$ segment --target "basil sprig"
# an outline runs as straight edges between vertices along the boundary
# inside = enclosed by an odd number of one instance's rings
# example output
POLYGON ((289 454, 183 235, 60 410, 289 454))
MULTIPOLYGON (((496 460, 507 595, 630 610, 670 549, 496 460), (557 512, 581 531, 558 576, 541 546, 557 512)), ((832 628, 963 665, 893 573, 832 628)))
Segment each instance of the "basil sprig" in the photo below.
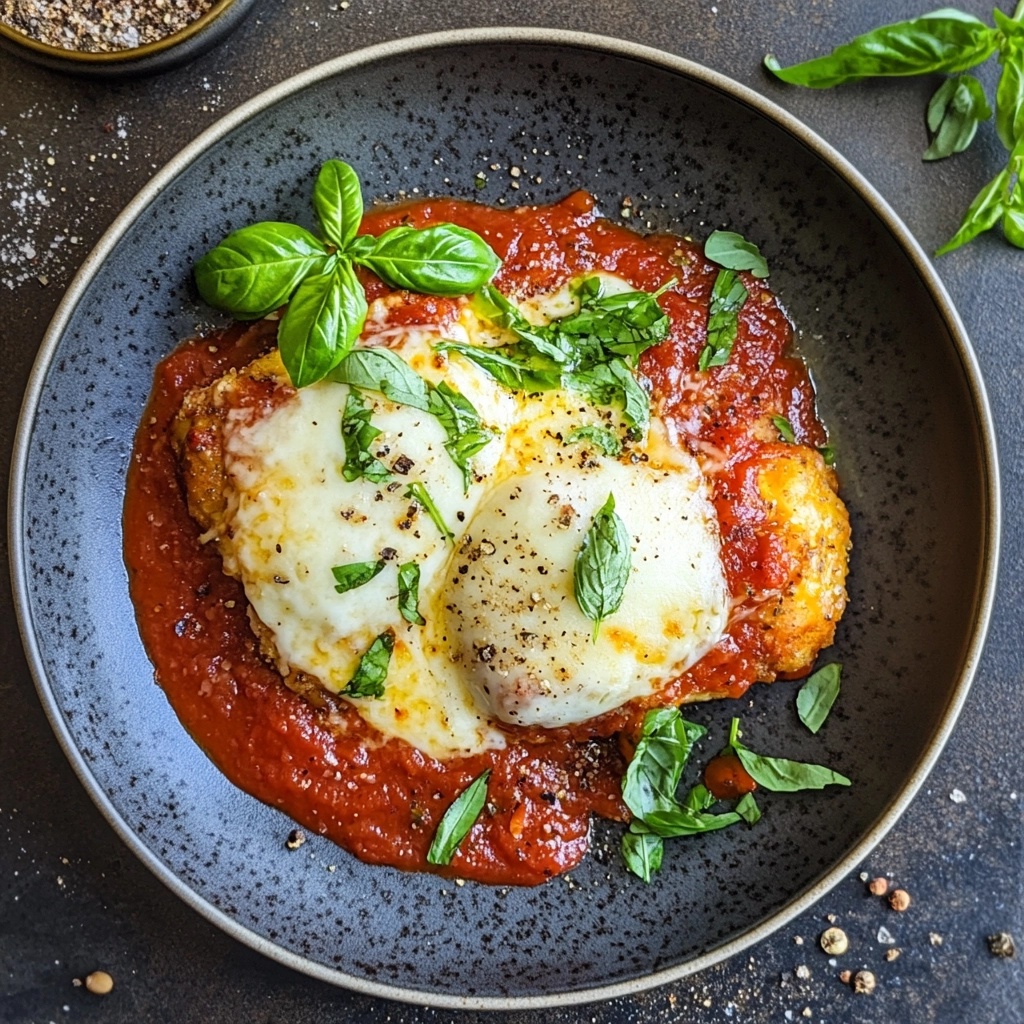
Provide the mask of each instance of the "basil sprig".
MULTIPOLYGON (((948 253, 1000 223, 1007 242, 1024 249, 1024 185, 1021 180, 1024 151, 1024 0, 1019 0, 1012 16, 993 10, 994 27, 973 16, 948 7, 912 20, 880 27, 836 48, 831 54, 785 68, 770 54, 764 59, 768 70, 785 82, 815 88, 825 88, 874 76, 903 76, 942 72, 955 75, 983 63, 997 52, 1001 68, 995 99, 995 128, 1009 154, 1008 166, 985 185, 969 206, 956 233, 935 252, 937 256, 948 253)), ((981 121, 988 120, 992 113, 982 84, 971 75, 960 75, 943 83, 929 102, 927 121, 933 137, 923 159, 936 160, 961 151, 969 146, 981 121)))
POLYGON ((532 393, 560 388, 580 392, 596 405, 622 408, 626 424, 642 433, 647 429, 650 416, 650 399, 633 372, 641 353, 669 337, 670 319, 657 302, 658 296, 676 283, 674 278, 655 293, 636 291, 608 294, 600 276, 583 279, 574 289, 579 306, 576 312, 543 326, 532 325, 512 302, 491 285, 480 289, 475 298, 477 313, 517 336, 517 342, 491 348, 448 342, 438 346, 441 350, 456 351, 476 364, 509 389, 532 393))
POLYGON ((631 569, 631 551, 629 535, 623 522, 615 511, 614 496, 610 493, 605 503, 597 512, 589 529, 585 534, 574 564, 574 595, 581 610, 594 624, 592 641, 596 642, 602 621, 617 611, 621 605, 631 569))
POLYGON ((458 225, 440 224, 419 229, 403 224, 375 238, 357 235, 364 209, 358 177, 348 164, 334 159, 322 165, 313 189, 313 207, 322 232, 322 239, 296 224, 263 222, 234 231, 195 264, 195 279, 203 300, 242 319, 259 318, 287 303, 277 334, 282 359, 294 386, 303 387, 323 378, 350 352, 363 327, 367 311, 366 297, 354 271, 357 264, 367 267, 392 286, 445 297, 473 293, 490 281, 500 266, 500 260, 480 235, 458 225))
POLYGON ((735 754, 748 774, 764 789, 776 792, 791 792, 822 789, 830 785, 851 786, 849 779, 829 768, 820 765, 761 755, 750 750, 738 740, 740 719, 733 718, 728 745, 725 752, 735 754))
POLYGON ((361 658, 352 677, 340 692, 344 695, 360 698, 382 698, 384 694, 385 682, 394 645, 394 634, 389 630, 377 636, 361 658))
POLYGON ((487 769, 471 782, 459 795, 447 809, 439 823, 427 855, 427 862, 434 865, 448 865, 460 844, 470 832, 486 802, 488 781, 492 770, 487 769))
POLYGON ((839 662, 824 666, 806 679, 797 694, 796 705, 800 720, 814 735, 820 730, 840 692, 842 666, 839 662))

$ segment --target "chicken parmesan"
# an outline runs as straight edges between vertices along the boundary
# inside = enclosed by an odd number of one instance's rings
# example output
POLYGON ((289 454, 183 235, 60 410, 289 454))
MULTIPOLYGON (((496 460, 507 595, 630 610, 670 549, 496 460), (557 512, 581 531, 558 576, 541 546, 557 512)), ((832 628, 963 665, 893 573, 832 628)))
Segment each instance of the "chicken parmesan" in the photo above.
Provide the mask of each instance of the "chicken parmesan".
POLYGON ((313 383, 298 387, 274 317, 188 341, 163 361, 136 443, 125 502, 125 553, 139 626, 160 683, 186 728, 233 782, 367 861, 502 884, 535 884, 577 864, 586 851, 591 814, 628 821, 621 783, 647 712, 716 697, 738 697, 752 684, 807 674, 843 612, 850 532, 807 369, 791 349, 792 325, 761 276, 732 274, 734 327, 723 359, 711 350, 723 273, 696 245, 674 236, 642 236, 601 218, 590 195, 577 193, 552 206, 494 209, 450 199, 373 210, 361 219, 360 237, 447 223, 479 234, 502 262, 484 293, 425 295, 359 268, 367 318, 350 356, 313 383), (487 782, 476 819, 443 861, 432 855, 446 811, 483 778, 487 782))

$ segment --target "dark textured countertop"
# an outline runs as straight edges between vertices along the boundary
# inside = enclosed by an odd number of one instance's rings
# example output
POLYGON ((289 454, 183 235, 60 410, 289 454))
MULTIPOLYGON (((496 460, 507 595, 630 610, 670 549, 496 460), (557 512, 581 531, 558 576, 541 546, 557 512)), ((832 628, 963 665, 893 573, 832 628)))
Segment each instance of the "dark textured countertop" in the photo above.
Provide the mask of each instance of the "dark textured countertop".
MULTIPOLYGON (((999 595, 981 669, 947 749, 908 812, 860 870, 889 877, 913 895, 913 907, 899 916, 870 895, 855 872, 815 907, 750 951, 703 973, 632 998, 568 1009, 490 1015, 426 1009, 357 996, 294 973, 227 937, 171 895, 121 844, 76 779, 49 729, 24 661, 7 580, 3 582, 0 765, 0 1023, 88 1022, 315 1022, 554 1021, 612 1024, 654 1021, 975 1022, 1024 1022, 1024 949, 1012 960, 991 956, 985 936, 1005 929, 1024 944, 1024 773, 1021 749, 1024 672, 1024 256, 991 234, 937 264, 979 355, 999 435, 1004 511, 999 595), (852 953, 833 966, 816 941, 833 918, 850 937, 852 953), (879 980, 873 996, 856 996, 836 978, 841 966, 869 967, 879 980), (115 993, 97 998, 74 982, 100 967, 115 977, 115 993)), ((702 63, 767 94, 831 142, 866 175, 930 251, 952 233, 967 202, 1006 160, 993 131, 984 129, 968 153, 936 165, 922 163, 924 108, 936 82, 926 79, 872 83, 823 93, 785 88, 762 73, 759 60, 770 49, 787 62, 815 54, 877 24, 922 13, 914 0, 781 0, 757 4, 718 0, 583 5, 525 0, 514 9, 486 0, 426 0, 414 7, 388 0, 265 0, 228 42, 190 65, 157 78, 119 82, 79 81, 2 55, 0 63, 0 349, 5 367, 0 438, 6 478, 20 400, 38 345, 64 288, 106 226, 156 169, 216 118, 263 89, 326 58, 375 42, 429 31, 512 23, 579 29, 650 44, 702 63)), ((972 0, 962 6, 986 19, 989 5, 972 0)))

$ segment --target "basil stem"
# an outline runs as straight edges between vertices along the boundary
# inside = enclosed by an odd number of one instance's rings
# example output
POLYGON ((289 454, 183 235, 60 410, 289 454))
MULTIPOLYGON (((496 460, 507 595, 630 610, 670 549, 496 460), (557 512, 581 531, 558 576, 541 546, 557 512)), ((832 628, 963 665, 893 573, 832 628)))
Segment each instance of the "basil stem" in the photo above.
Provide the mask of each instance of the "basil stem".
POLYGON ((418 563, 414 562, 407 562, 399 566, 398 573, 398 586, 399 608, 400 613, 406 621, 423 627, 426 623, 418 609, 420 570, 418 563))
POLYGON ((448 865, 458 847, 470 832, 486 802, 488 781, 492 770, 487 769, 471 782, 469 786, 459 794, 445 812, 439 823, 427 855, 427 862, 433 865, 448 865))
POLYGON ((723 270, 718 273, 710 297, 706 344, 698 359, 699 370, 704 371, 711 367, 721 366, 727 363, 738 333, 738 313, 749 295, 735 271, 723 270))
POLYGON ((197 287, 204 301, 241 319, 260 318, 284 305, 303 279, 310 274, 329 274, 337 260, 313 234, 298 225, 276 222, 263 222, 234 231, 197 262, 194 270, 197 287))
POLYGON ((610 493, 605 503, 597 513, 583 540, 574 564, 574 593, 581 612, 594 623, 592 642, 596 642, 601 623, 620 608, 631 569, 631 554, 630 539, 624 524, 615 511, 614 496, 610 493))
POLYGON ((924 160, 938 160, 965 150, 974 138, 980 121, 989 119, 992 115, 983 87, 977 79, 970 75, 963 75, 945 80, 930 101, 927 112, 928 129, 934 134, 931 143, 922 156, 924 160))
POLYGON ((371 270, 392 286, 442 296, 457 296, 473 292, 489 282, 501 265, 501 261, 486 242, 473 231, 451 224, 441 224, 418 230, 403 226, 389 230, 379 237, 371 251, 352 256, 356 261, 371 270))
POLYGON ((382 571, 386 563, 383 559, 375 561, 357 562, 333 567, 332 572, 336 582, 335 590, 339 593, 343 593, 361 586, 373 579, 382 571))
POLYGON ((410 484, 404 493, 404 497, 410 498, 425 510, 446 541, 454 541, 454 534, 447 526, 440 512, 423 483, 417 481, 410 484))
POLYGON ((785 68, 770 54, 765 59, 766 68, 782 81, 811 88, 824 88, 877 76, 905 76, 936 72, 959 72, 983 62, 997 49, 998 37, 996 31, 971 15, 947 8, 910 20, 880 27, 834 49, 831 54, 785 68))
POLYGON ((313 383, 325 376, 349 351, 360 333, 367 309, 364 292, 356 280, 350 264, 339 262, 331 273, 306 277, 298 287, 278 327, 278 343, 282 360, 295 387, 300 388, 313 383))
POLYGON ((384 686, 394 645, 394 636, 392 632, 386 631, 378 635, 361 658, 351 679, 340 692, 344 695, 360 698, 383 698, 384 686))
POLYGON ((839 694, 842 666, 838 662, 823 667, 806 679, 797 694, 796 705, 800 721, 815 735, 822 726, 839 694))
POLYGON ((315 212, 327 239, 342 251, 355 239, 363 215, 363 204, 359 179, 352 167, 340 160, 329 160, 321 168, 314 185, 313 202, 315 212))
POLYGON ((341 432, 346 455, 343 471, 344 478, 349 481, 365 478, 375 483, 382 483, 390 478, 390 471, 370 451, 370 447, 381 432, 370 423, 371 411, 355 388, 351 388, 347 397, 341 424, 341 432))
POLYGON ((726 269, 741 271, 749 271, 754 277, 763 278, 769 275, 767 262, 756 246, 735 232, 716 230, 709 235, 705 243, 704 250, 706 258, 726 269))

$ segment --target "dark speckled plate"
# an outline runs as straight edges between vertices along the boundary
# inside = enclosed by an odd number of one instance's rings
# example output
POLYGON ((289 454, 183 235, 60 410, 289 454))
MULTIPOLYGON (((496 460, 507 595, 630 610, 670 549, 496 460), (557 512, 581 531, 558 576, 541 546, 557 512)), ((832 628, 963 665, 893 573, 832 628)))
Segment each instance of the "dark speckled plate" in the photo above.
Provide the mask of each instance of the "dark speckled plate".
MULTIPOLYGON (((537 30, 482 30, 389 44, 325 64, 266 93, 218 123, 160 172, 110 229, 76 278, 51 327, 29 387, 14 461, 10 513, 12 566, 26 648, 55 731, 87 788, 123 839, 182 898, 237 938, 295 968, 362 991, 423 1003, 467 1007, 537 1006, 620 994, 669 980, 734 954, 807 907, 861 860, 911 799, 950 731, 976 663, 992 601, 998 529, 997 477, 989 413, 973 355, 954 310, 922 251, 869 185, 819 138, 756 94, 679 58, 620 42, 537 30), (766 796, 760 825, 669 843, 663 872, 649 888, 623 870, 614 829, 596 826, 593 852, 573 875, 530 890, 494 889, 362 865, 326 841, 312 838, 297 854, 283 849, 290 822, 227 784, 182 730, 159 689, 136 634, 120 552, 120 506, 130 446, 158 358, 210 317, 188 282, 192 261, 227 231, 256 219, 307 219, 311 181, 321 161, 335 155, 356 165, 368 196, 451 194, 497 203, 550 201, 585 186, 614 217, 629 195, 637 227, 696 234, 727 224, 761 243, 819 386, 821 411, 832 430, 855 533, 849 604, 832 656, 845 663, 844 696, 823 731, 814 738, 796 721, 792 686, 757 687, 741 705, 751 743, 781 754, 831 764, 856 780, 849 791, 766 796), (518 191, 506 169, 522 167, 518 191)), ((691 712, 712 729, 703 754, 713 752, 736 705, 726 702, 691 712)))

